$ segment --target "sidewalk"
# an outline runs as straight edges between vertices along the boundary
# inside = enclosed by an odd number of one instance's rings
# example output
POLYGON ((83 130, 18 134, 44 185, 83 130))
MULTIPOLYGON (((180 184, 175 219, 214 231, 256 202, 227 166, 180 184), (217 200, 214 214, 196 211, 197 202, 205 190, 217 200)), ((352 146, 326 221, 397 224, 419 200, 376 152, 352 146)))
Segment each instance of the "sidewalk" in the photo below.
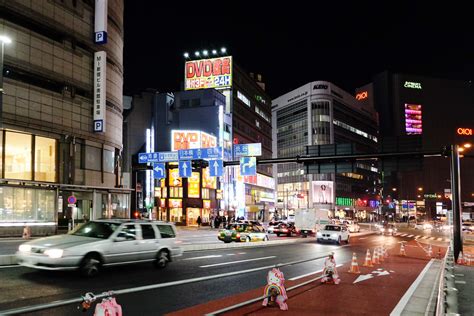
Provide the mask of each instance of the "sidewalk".
MULTIPOLYGON (((401 299, 430 261, 425 252, 413 242, 406 249, 408 257, 402 257, 398 255, 399 249, 398 245, 389 250, 390 256, 382 263, 372 268, 362 266, 363 260, 361 254, 358 254, 358 261, 361 274, 349 274, 350 262, 345 264, 338 269, 342 282, 338 285, 324 285, 318 280, 288 292, 288 311, 281 311, 277 308, 263 307, 262 300, 224 314, 227 315, 348 315, 390 315, 401 299)), ((174 316, 201 315, 214 312, 223 308, 262 296, 266 279, 262 277, 262 287, 248 292, 206 303, 169 314, 174 316)), ((284 281, 287 289, 293 286, 315 278, 319 274, 315 274, 296 281, 284 281)), ((412 304, 423 304, 419 308, 426 308, 426 302, 414 300, 412 304)), ((408 301, 402 304, 402 309, 406 307, 408 301)), ((437 284, 431 284, 431 288, 436 287, 437 284)), ((427 287, 428 298, 431 293, 427 287)), ((418 289, 419 282, 414 288, 418 289)))

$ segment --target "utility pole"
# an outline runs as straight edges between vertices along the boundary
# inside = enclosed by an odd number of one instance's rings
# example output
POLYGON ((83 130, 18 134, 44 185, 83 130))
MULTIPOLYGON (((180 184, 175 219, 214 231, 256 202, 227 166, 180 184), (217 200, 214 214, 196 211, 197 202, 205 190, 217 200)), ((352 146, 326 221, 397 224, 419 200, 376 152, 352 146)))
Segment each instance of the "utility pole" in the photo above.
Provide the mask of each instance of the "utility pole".
POLYGON ((459 149, 459 145, 451 145, 451 181, 452 203, 453 225, 453 245, 454 255, 456 262, 460 251, 461 252, 463 250, 461 230, 461 219, 462 215, 461 202, 461 197, 460 193, 461 191, 460 172, 459 149))

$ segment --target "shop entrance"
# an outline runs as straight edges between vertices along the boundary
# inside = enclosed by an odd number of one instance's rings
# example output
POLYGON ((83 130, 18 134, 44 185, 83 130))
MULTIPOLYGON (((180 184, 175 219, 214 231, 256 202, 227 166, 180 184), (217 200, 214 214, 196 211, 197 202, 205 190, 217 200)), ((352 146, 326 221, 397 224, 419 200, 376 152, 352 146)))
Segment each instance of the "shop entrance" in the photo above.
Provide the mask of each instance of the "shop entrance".
POLYGON ((199 208, 186 208, 186 222, 187 226, 197 226, 197 220, 198 216, 201 216, 201 209, 199 208))

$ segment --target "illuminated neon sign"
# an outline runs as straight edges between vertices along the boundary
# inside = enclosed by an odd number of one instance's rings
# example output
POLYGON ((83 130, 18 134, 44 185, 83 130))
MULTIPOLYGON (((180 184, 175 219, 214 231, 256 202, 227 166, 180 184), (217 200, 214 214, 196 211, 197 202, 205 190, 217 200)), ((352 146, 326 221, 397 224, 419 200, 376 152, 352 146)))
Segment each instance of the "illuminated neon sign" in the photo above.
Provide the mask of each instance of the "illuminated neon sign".
POLYGON ((362 100, 368 98, 368 91, 364 91, 362 92, 357 94, 356 97, 357 100, 362 100))
POLYGON ((232 86, 232 56, 227 56, 218 58, 187 61, 185 65, 185 90, 207 89, 212 88, 224 88, 232 86))
POLYGON ((422 132, 422 107, 421 105, 409 104, 405 104, 405 119, 406 133, 409 135, 417 134, 421 134, 422 132))
POLYGON ((422 88, 421 83, 417 82, 415 82, 405 81, 404 86, 406 88, 419 89, 421 90, 422 88))
POLYGON ((472 136, 473 134, 473 129, 469 128, 461 128, 461 127, 457 129, 457 134, 459 135, 468 136, 472 136))

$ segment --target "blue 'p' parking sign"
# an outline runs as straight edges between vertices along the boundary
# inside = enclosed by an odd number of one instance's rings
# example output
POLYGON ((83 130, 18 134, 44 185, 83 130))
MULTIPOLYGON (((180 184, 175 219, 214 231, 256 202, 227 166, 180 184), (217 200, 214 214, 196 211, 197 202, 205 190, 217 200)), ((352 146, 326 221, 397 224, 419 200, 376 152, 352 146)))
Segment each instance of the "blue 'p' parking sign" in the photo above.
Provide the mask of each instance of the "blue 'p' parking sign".
POLYGON ((96 44, 106 44, 107 42, 107 32, 103 31, 99 31, 101 32, 95 32, 95 36, 94 41, 96 44))

